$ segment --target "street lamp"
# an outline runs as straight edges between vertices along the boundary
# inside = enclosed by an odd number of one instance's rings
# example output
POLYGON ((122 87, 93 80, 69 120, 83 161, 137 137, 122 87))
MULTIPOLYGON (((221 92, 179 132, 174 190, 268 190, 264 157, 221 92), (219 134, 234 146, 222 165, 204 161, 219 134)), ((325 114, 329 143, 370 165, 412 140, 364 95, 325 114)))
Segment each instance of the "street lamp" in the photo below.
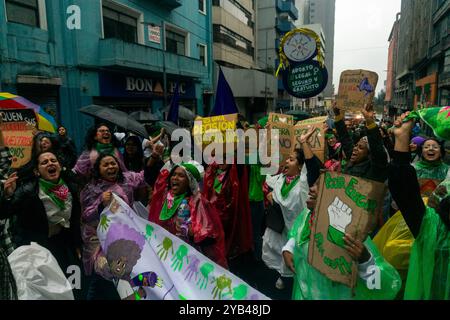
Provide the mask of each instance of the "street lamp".
POLYGON ((154 22, 143 22, 141 23, 145 25, 149 25, 152 27, 158 27, 162 30, 163 30, 162 34, 163 48, 163 54, 162 52, 163 60, 163 90, 164 108, 168 107, 167 96, 167 83, 166 62, 166 56, 165 58, 166 49, 165 32, 164 23, 163 21, 162 25, 153 23, 154 22))

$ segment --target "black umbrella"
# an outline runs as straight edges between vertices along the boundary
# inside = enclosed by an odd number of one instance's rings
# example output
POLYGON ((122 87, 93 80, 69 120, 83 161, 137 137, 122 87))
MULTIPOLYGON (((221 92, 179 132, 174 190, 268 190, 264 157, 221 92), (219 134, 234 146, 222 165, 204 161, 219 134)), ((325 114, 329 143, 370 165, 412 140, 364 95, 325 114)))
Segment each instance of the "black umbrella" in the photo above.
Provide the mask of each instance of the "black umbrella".
MULTIPOLYGON (((189 120, 195 120, 196 116, 194 112, 191 111, 191 110, 184 106, 180 105, 179 108, 179 117, 180 119, 189 120)), ((164 109, 164 111, 167 115, 168 114, 170 109, 170 106, 169 106, 164 109)))
POLYGON ((148 138, 148 134, 146 129, 144 125, 138 122, 126 113, 115 109, 111 106, 87 105, 89 106, 82 107, 79 111, 83 113, 108 122, 143 137, 148 138))
POLYGON ((130 116, 134 119, 140 122, 147 122, 158 121, 159 119, 160 118, 156 115, 146 111, 137 111, 130 114, 130 116))
POLYGON ((294 116, 295 120, 298 121, 302 121, 308 119, 313 117, 309 114, 305 112, 298 110, 290 110, 285 113, 285 114, 294 116))
POLYGON ((165 128, 166 132, 171 135, 176 129, 181 129, 181 127, 170 121, 161 121, 157 123, 161 128, 165 128))

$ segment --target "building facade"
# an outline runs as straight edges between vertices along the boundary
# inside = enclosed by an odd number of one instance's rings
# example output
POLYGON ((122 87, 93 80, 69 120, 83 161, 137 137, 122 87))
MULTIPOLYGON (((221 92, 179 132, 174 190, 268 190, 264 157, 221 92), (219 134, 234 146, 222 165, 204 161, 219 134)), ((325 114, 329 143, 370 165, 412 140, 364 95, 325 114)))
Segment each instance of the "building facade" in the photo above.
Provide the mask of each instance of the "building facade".
POLYGON ((323 96, 326 98, 332 98, 334 95, 333 76, 334 60, 334 49, 335 27, 335 0, 308 0, 306 5, 308 6, 307 16, 305 18, 305 24, 320 24, 322 27, 326 41, 325 56, 325 64, 328 71, 329 78, 327 86, 323 92, 323 96))
POLYGON ((212 18, 211 1, 149 0, 62 0, 58 1, 42 0, 0 0, 0 89, 21 95, 40 105, 66 127, 78 146, 82 145, 85 131, 93 123, 92 119, 81 114, 78 110, 83 106, 91 104, 109 105, 127 112, 142 110, 158 113, 169 103, 178 82, 180 90, 180 103, 201 115, 210 110, 213 100, 212 18))
POLYGON ((401 15, 399 23, 398 48, 395 68, 397 73, 394 88, 393 104, 397 114, 406 110, 410 110, 418 105, 448 105, 449 101, 450 67, 450 0, 402 0, 401 15))
POLYGON ((386 92, 385 101, 386 111, 390 114, 394 114, 394 92, 396 88, 397 67, 398 51, 399 31, 400 17, 400 13, 398 13, 389 37, 388 62, 387 71, 386 88, 386 92))
MULTIPOLYGON (((257 59, 259 66, 274 75, 279 65, 279 49, 281 41, 284 35, 295 28, 295 23, 298 19, 300 15, 299 11, 294 0, 258 0, 258 28, 257 59)), ((293 99, 285 90, 281 78, 277 79, 276 98, 276 102, 273 109, 278 111, 282 110, 289 110, 293 104, 293 99)))
MULTIPOLYGON (((261 54, 259 48, 267 44, 268 35, 261 36, 260 29, 260 24, 265 14, 260 12, 260 5, 264 0, 213 0, 214 59, 222 69, 226 78, 232 89, 239 110, 249 121, 254 122, 265 114, 268 110, 272 110, 277 96, 277 82, 274 76, 273 58, 261 54)), ((270 19, 275 21, 275 16, 271 15, 270 19)), ((274 42, 271 46, 274 51, 274 42)))

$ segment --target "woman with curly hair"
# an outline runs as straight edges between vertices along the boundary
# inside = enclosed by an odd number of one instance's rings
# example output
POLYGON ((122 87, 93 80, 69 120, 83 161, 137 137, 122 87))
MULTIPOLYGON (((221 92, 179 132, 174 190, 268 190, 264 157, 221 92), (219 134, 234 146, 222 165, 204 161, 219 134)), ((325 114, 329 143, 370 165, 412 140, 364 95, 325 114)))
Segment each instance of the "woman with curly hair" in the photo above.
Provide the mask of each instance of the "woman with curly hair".
MULTIPOLYGON (((100 215, 104 208, 108 206, 112 200, 112 193, 114 193, 124 200, 128 205, 132 206, 134 201, 134 194, 137 189, 146 185, 145 181, 146 171, 135 172, 129 171, 124 172, 120 166, 120 162, 115 156, 108 153, 100 153, 95 162, 93 168, 92 180, 83 189, 80 196, 82 209, 81 222, 81 227, 83 243, 83 262, 85 269, 86 275, 91 277, 90 289, 88 293, 88 299, 94 299, 98 298, 107 299, 119 299, 112 282, 113 275, 110 268, 97 236, 97 230, 100 220, 100 215)), ((153 156, 146 164, 151 166, 155 160, 153 156)))
POLYGON ((86 149, 79 157, 72 171, 79 176, 89 179, 91 175, 91 171, 97 159, 101 153, 113 156, 116 158, 120 167, 123 172, 127 171, 127 170, 123 162, 122 156, 119 151, 119 142, 115 136, 111 132, 110 128, 105 124, 102 123, 90 128, 86 136, 86 141, 85 145, 86 149))

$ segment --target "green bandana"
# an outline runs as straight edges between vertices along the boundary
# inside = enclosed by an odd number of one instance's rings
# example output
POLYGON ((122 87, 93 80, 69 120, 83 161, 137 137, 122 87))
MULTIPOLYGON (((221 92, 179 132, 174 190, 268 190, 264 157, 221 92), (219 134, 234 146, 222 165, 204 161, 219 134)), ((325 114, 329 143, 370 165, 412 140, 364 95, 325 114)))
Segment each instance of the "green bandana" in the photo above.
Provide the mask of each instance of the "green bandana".
POLYGON ((441 161, 432 162, 424 160, 420 161, 418 161, 415 165, 417 169, 431 169, 436 168, 442 165, 444 163, 440 160, 441 161))
POLYGON ((218 168, 217 173, 214 182, 214 186, 213 186, 217 194, 221 194, 220 193, 222 189, 223 184, 222 183, 218 178, 219 175, 223 173, 223 171, 219 169, 218 168))
POLYGON ((286 177, 283 183, 283 185, 281 189, 281 194, 283 199, 286 199, 290 192, 297 183, 299 181, 300 177, 301 176, 297 176, 288 186, 286 183, 286 177))
POLYGON ((44 191, 44 193, 48 195, 51 199, 57 206, 60 210, 64 210, 65 208, 65 200, 67 200, 68 194, 68 189, 65 183, 61 178, 58 182, 59 183, 53 183, 45 180, 41 178, 39 181, 40 188, 44 191))
POLYGON ((183 200, 186 196, 186 193, 176 196, 174 198, 172 207, 169 210, 167 200, 167 198, 164 202, 164 204, 159 218, 162 222, 163 221, 169 220, 173 216, 183 200))
POLYGON ((110 143, 108 144, 96 143, 96 145, 95 147, 99 154, 102 153, 110 155, 114 155, 114 146, 110 143))

